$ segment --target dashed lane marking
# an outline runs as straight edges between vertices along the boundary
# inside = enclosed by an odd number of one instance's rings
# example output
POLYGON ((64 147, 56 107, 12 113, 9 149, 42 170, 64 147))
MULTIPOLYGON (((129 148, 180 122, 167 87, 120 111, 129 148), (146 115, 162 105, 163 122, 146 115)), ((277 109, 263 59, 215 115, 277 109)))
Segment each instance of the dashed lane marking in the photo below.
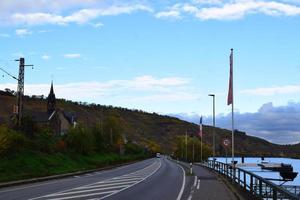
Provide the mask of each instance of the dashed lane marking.
POLYGON ((193 187, 196 187, 197 183, 197 176, 194 177, 194 182, 193 187))

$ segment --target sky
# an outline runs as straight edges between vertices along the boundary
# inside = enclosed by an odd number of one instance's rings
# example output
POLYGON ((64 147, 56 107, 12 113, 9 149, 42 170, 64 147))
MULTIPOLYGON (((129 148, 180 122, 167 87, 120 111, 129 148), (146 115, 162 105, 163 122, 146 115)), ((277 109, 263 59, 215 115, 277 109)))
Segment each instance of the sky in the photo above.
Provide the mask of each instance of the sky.
MULTIPOLYGON (((247 132, 248 134, 264 138, 272 142, 283 144, 300 142, 299 110, 300 112, 300 83, 298 77, 300 73, 300 0, 163 0, 157 1, 140 0, 0 0, 0 67, 14 75, 18 75, 18 63, 13 60, 24 56, 26 64, 33 64, 35 68, 27 67, 25 74, 25 95, 48 95, 52 79, 57 97, 78 101, 123 107, 165 114, 175 115, 183 119, 197 123, 200 115, 204 116, 204 123, 211 124, 212 98, 207 95, 211 93, 216 95, 217 126, 230 128, 230 108, 226 103, 228 89, 230 48, 234 48, 234 99, 237 124, 236 128, 247 132)), ((0 71, 0 89, 8 88, 16 90, 16 81, 0 71)))

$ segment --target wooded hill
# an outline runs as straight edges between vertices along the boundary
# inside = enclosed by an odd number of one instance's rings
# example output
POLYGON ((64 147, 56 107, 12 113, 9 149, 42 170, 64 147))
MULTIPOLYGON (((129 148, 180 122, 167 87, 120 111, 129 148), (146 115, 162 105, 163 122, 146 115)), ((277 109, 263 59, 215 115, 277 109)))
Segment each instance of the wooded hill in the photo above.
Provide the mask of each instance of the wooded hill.
MULTIPOLYGON (((122 128, 122 133, 127 139, 147 147, 155 146, 160 151, 167 153, 172 153, 175 149, 176 136, 184 136, 187 130, 188 136, 197 135, 199 129, 198 125, 191 123, 172 117, 159 115, 155 113, 147 113, 142 111, 123 108, 78 102, 74 102, 62 99, 57 99, 57 107, 68 112, 74 113, 77 117, 77 121, 81 124, 89 127, 96 126, 101 126, 101 123, 109 116, 117 117, 122 128)), ((299 157, 300 153, 300 144, 294 145, 281 145, 273 144, 265 140, 255 137, 246 135, 246 133, 237 131, 235 135, 235 145, 236 155, 255 156, 274 156, 299 157)), ((1 104, 0 109, 0 124, 10 124, 10 119, 13 110, 13 106, 16 101, 16 97, 8 92, 0 91, 0 100, 1 104)), ((34 111, 46 111, 47 100, 40 97, 32 97, 24 96, 24 108, 27 112, 34 111)), ((231 131, 223 129, 216 128, 216 153, 219 155, 225 155, 225 150, 221 143, 222 139, 226 137, 231 139, 231 131)), ((204 133, 203 138, 204 142, 211 145, 212 141, 212 127, 204 125, 203 130, 204 133)), ((231 147, 228 150, 228 155, 231 155, 231 147)))

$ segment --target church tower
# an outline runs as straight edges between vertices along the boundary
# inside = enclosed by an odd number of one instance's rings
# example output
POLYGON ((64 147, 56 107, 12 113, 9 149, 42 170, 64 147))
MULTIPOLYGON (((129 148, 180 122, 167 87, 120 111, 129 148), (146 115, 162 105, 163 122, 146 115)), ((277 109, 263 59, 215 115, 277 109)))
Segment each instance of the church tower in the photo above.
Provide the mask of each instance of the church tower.
POLYGON ((53 88, 53 82, 52 80, 51 85, 50 92, 47 99, 47 113, 49 114, 53 113, 54 110, 55 112, 56 106, 56 100, 53 88))

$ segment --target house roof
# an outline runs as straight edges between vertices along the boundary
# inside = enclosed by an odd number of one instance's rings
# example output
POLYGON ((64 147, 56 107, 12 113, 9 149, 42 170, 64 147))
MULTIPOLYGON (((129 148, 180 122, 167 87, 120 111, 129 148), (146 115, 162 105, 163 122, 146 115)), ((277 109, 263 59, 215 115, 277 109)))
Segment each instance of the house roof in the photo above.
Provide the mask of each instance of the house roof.
POLYGON ((26 111, 24 112, 24 116, 30 116, 34 122, 47 122, 52 119, 56 112, 61 112, 66 120, 71 124, 75 121, 76 121, 77 118, 74 113, 67 112, 63 111, 56 109, 58 110, 56 110, 49 114, 47 112, 35 111, 26 111))
POLYGON ((31 112, 26 111, 25 113, 24 111, 24 116, 30 116, 34 122, 48 122, 49 118, 50 117, 48 113, 44 112, 36 111, 29 111, 31 112))

